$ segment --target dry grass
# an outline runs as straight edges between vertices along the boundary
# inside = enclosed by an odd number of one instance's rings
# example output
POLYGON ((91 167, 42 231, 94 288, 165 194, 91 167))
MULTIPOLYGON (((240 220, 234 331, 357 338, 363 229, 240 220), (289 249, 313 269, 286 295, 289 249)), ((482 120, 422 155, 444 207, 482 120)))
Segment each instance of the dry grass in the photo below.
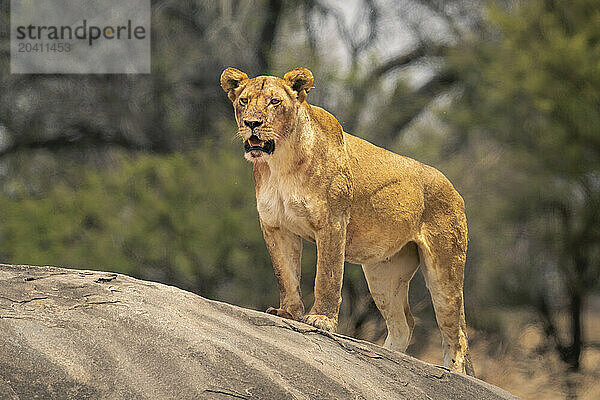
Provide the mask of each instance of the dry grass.
MULTIPOLYGON (((556 352, 549 346, 539 325, 525 322, 529 319, 527 314, 515 315, 509 339, 492 338, 478 331, 470 331, 470 336, 472 357, 478 378, 505 389, 514 394, 526 399, 542 399, 546 400, 565 399, 595 400, 600 398, 600 346, 587 346, 583 352, 581 370, 576 373, 567 371, 565 364, 561 362, 556 352)), ((423 360, 439 365, 442 361, 439 333, 434 329, 435 333, 428 335, 427 344, 414 355, 423 360)), ((588 310, 585 315, 584 333, 588 343, 600 343, 600 310, 588 310)))

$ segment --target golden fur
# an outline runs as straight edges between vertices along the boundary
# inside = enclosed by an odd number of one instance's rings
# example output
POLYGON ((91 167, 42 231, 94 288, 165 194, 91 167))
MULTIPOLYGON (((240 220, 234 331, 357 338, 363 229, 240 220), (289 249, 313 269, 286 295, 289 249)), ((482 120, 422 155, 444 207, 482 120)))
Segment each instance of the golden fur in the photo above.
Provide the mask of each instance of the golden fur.
POLYGON ((304 321, 322 329, 333 331, 337 326, 345 261, 362 265, 372 295, 387 324, 388 335, 384 346, 404 352, 409 343, 414 323, 408 304, 409 282, 420 264, 430 293, 443 339, 444 365, 456 371, 471 373, 463 301, 463 276, 467 245, 467 227, 463 200, 443 174, 433 168, 406 157, 398 155, 344 132, 335 117, 321 108, 308 104, 305 100, 313 85, 313 74, 305 68, 297 68, 285 74, 284 78, 261 76, 251 79, 238 69, 226 68, 221 77, 221 84, 233 104, 240 137, 247 143, 263 147, 271 139, 276 146, 271 154, 257 149, 245 154, 253 164, 257 205, 264 238, 271 256, 280 291, 280 306, 266 311, 280 316, 304 321), (302 238, 317 244, 317 270, 314 289, 314 305, 305 315, 300 290, 300 264, 302 238))

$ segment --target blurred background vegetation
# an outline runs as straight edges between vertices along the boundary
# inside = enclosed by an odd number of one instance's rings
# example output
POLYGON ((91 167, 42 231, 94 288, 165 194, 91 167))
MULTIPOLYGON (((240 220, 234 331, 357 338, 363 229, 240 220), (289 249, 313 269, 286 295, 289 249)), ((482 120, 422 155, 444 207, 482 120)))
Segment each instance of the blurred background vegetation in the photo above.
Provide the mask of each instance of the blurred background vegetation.
MULTIPOLYGON (((597 1, 357 0, 345 3, 323 0, 279 1, 152 0, 152 75, 10 75, 9 70, 9 1, 0 6, 0 262, 49 265, 116 271, 181 287, 211 298, 261 310, 278 303, 278 291, 258 223, 250 165, 242 158, 242 146, 236 139, 231 105, 218 84, 221 70, 232 65, 252 75, 283 74, 295 66, 309 67, 317 79, 308 101, 332 111, 346 131, 438 168, 448 176, 466 200, 470 240, 465 282, 466 306, 477 376, 527 398, 600 398, 600 69, 600 5, 597 1)), ((340 327, 342 333, 380 342, 386 328, 371 299, 359 266, 346 266, 340 327)), ((418 324, 408 353, 441 364, 440 340, 424 281, 418 273, 412 283, 410 299, 418 324)), ((316 249, 307 243, 303 259, 303 292, 310 307, 316 249)))

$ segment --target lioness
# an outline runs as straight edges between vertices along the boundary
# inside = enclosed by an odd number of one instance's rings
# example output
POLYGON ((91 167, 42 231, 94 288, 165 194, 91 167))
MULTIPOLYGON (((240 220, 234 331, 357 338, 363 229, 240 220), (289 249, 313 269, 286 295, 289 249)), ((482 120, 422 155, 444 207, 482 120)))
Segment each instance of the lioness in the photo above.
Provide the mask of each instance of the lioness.
POLYGON ((463 276, 467 247, 467 227, 463 200, 445 176, 434 168, 391 152, 344 132, 336 118, 326 111, 305 101, 314 81, 312 73, 306 68, 294 68, 282 77, 262 76, 251 79, 244 73, 234 68, 226 68, 221 76, 221 85, 233 103, 239 136, 244 140, 245 156, 253 165, 257 205, 263 235, 271 257, 280 292, 280 306, 266 311, 282 317, 303 321, 330 332, 336 330, 340 305, 344 261, 361 264, 374 300, 386 321, 388 332, 384 347, 403 352, 409 344, 414 324, 408 301, 409 282, 420 264, 430 293, 443 340, 444 366, 456 371, 471 373, 463 300, 463 276), (299 286, 302 238, 317 244, 317 269, 314 290, 314 305, 306 315, 299 286))

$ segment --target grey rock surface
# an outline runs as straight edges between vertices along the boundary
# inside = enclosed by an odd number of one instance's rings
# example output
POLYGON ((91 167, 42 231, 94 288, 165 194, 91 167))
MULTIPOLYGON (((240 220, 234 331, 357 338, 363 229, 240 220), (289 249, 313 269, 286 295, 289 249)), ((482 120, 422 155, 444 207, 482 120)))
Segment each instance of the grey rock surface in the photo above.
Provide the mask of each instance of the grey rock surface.
POLYGON ((479 380, 449 371, 363 341, 320 331, 304 324, 210 300, 176 288, 112 273, 43 267, 0 265, 0 399, 345 399, 501 399, 516 398, 506 392, 479 380))

